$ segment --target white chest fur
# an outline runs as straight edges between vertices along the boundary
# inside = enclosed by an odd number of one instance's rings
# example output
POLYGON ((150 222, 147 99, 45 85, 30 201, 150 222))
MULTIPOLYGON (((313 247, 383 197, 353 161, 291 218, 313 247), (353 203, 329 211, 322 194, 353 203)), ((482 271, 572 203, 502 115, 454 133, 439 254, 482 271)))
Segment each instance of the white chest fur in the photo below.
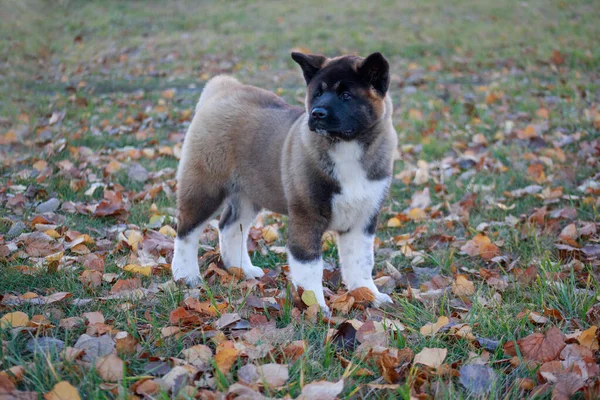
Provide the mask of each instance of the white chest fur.
POLYGON ((341 193, 333 196, 332 203, 332 209, 333 217, 329 229, 340 231, 346 231, 356 226, 362 229, 377 211, 384 196, 390 179, 374 180, 369 180, 360 162, 363 152, 359 144, 354 142, 339 142, 328 152, 334 164, 334 174, 341 186, 341 193))

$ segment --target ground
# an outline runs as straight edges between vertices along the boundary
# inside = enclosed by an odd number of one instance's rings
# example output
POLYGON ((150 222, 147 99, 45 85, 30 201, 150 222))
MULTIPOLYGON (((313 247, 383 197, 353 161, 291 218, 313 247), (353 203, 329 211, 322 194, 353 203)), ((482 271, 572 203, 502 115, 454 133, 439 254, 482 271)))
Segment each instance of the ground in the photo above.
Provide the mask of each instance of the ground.
POLYGON ((116 2, 9 0, 0 3, 0 314, 0 392, 27 397, 29 392, 47 393, 47 398, 117 398, 148 393, 165 400, 173 392, 185 398, 240 392, 251 398, 293 396, 352 397, 519 398, 537 395, 541 398, 598 397, 599 251, 600 137, 600 9, 595 1, 406 1, 300 2, 234 1, 116 2), (340 283, 335 246, 326 240, 324 253, 332 268, 325 278, 334 315, 330 320, 317 314, 309 293, 299 298, 285 280, 286 217, 265 213, 252 231, 252 262, 270 272, 260 282, 240 280, 220 268, 215 228, 207 229, 199 256, 208 284, 191 290, 169 282, 175 219, 175 173, 183 137, 204 83, 215 74, 226 73, 279 94, 292 104, 300 104, 305 94, 300 70, 288 55, 293 49, 329 55, 381 51, 390 61, 395 126, 400 139, 393 183, 378 225, 377 281, 395 302, 379 311, 368 306, 369 293, 345 293, 340 283))

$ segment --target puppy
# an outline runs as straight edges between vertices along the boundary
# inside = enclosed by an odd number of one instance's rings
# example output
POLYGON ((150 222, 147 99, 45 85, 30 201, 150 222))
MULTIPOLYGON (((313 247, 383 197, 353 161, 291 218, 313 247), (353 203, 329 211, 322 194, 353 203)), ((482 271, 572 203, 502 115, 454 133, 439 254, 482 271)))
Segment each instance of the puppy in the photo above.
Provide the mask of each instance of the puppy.
POLYGON ((393 300, 376 288, 372 276, 374 261, 373 247, 379 210, 389 187, 393 169, 393 154, 397 144, 397 136, 392 121, 392 102, 387 94, 389 86, 389 64, 379 52, 364 58, 350 55, 334 58, 292 52, 292 59, 300 65, 307 85, 305 108, 291 106, 271 92, 241 83, 229 76, 217 76, 206 83, 184 141, 177 177, 178 181, 177 195, 178 223, 172 267, 173 278, 193 284, 201 280, 198 264, 198 244, 207 220, 225 202, 219 225, 219 244, 221 257, 226 267, 240 267, 248 278, 261 278, 263 271, 253 265, 247 251, 247 236, 257 213, 263 208, 289 216, 288 257, 291 281, 297 287, 313 291, 321 308, 327 312, 322 283, 323 269, 321 238, 326 230, 337 231, 342 278, 349 291, 364 286, 373 292, 376 306, 393 300))

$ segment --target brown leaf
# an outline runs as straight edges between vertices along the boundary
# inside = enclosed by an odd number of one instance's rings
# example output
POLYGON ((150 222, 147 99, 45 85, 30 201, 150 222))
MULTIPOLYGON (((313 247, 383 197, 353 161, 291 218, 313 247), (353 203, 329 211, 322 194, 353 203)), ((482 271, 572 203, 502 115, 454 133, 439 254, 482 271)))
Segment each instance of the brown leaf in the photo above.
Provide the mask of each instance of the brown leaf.
POLYGON ((89 288, 96 288, 102 285, 102 273, 96 270, 85 270, 78 278, 84 287, 89 288))
POLYGON ((196 324, 200 323, 200 316, 190 313, 182 307, 178 307, 178 308, 172 311, 169 316, 169 323, 176 325, 187 325, 196 324))
POLYGON ((544 169, 544 165, 541 163, 530 164, 527 170, 527 175, 528 175, 530 179, 537 183, 543 183, 546 181, 546 177, 544 169))
POLYGON ((456 278, 452 285, 452 291, 455 295, 460 296, 472 296, 475 292, 475 287, 472 281, 468 280, 466 276, 462 274, 458 274, 456 278))
POLYGON ((210 366, 210 361, 213 356, 212 350, 208 346, 201 344, 190 347, 182 351, 182 355, 183 354, 187 362, 196 367, 200 369, 206 368, 210 366))
POLYGON ((305 340, 296 340, 289 344, 282 350, 286 360, 290 362, 294 362, 300 358, 304 354, 306 347, 307 349, 307 344, 305 340))
POLYGON ((45 400, 80 400, 79 394, 76 388, 66 381, 61 381, 56 384, 51 391, 47 393, 43 396, 45 400))
POLYGON ((133 278, 129 279, 119 279, 113 286, 110 291, 110 294, 114 294, 125 291, 130 291, 142 287, 140 278, 133 278))
POLYGON ((116 348, 117 354, 121 355, 125 355, 134 354, 136 351, 137 344, 137 340, 129 333, 125 331, 121 331, 116 334, 114 338, 116 343, 116 348))
MULTIPOLYGON (((541 363, 554 360, 558 357, 563 348, 565 347, 564 336, 559 328, 552 327, 544 334, 537 332, 517 341, 520 350, 522 355, 529 360, 537 361, 541 363)), ((511 356, 515 356, 517 355, 513 340, 504 344, 504 351, 511 356)))
POLYGON ((99 217, 114 216, 121 215, 127 212, 128 208, 126 204, 123 201, 121 193, 112 191, 105 191, 104 195, 105 197, 97 206, 93 214, 95 217, 99 217))
POLYGON ((116 382, 122 379, 124 374, 125 366, 123 360, 119 358, 119 356, 113 353, 112 353, 105 356, 98 358, 95 364, 95 368, 97 373, 103 380, 111 382, 116 382))
POLYGON ((375 300, 375 296, 373 292, 369 289, 366 287, 361 287, 351 291, 350 294, 355 300, 355 302, 365 304, 370 303, 375 300))
POLYGON ((132 385, 132 389, 136 394, 146 396, 151 398, 151 397, 159 392, 161 388, 160 385, 153 380, 145 380, 143 381, 139 381, 139 384, 132 385))
POLYGON ((575 373, 564 373, 566 374, 561 374, 556 377, 556 381, 552 393, 552 400, 569 400, 577 392, 584 387, 585 383, 581 376, 575 373))

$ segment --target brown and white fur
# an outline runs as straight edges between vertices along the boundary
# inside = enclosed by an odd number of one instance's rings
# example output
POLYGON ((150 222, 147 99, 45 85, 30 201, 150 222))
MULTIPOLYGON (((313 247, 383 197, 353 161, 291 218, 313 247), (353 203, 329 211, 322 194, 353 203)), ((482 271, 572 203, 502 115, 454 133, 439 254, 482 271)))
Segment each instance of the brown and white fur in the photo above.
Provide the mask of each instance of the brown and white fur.
POLYGON ((264 271, 252 265, 246 246, 248 231, 261 208, 289 215, 288 259, 292 284, 313 291, 322 309, 328 311, 322 287, 323 263, 321 252, 321 237, 326 230, 337 231, 342 277, 349 290, 365 286, 375 293, 375 305, 392 301, 389 296, 379 292, 373 281, 373 245, 379 209, 389 187, 393 166, 393 153, 397 145, 397 136, 392 123, 392 103, 387 91, 389 84, 388 64, 381 54, 375 53, 365 59, 353 55, 329 59, 321 56, 293 53, 292 57, 302 68, 307 84, 306 109, 292 106, 271 92, 242 84, 232 77, 218 76, 209 81, 203 91, 184 141, 177 177, 178 224, 172 269, 174 279, 193 284, 201 281, 198 264, 198 242, 207 220, 225 203, 219 224, 219 241, 221 256, 226 267, 241 267, 248 278, 260 278, 264 271))

